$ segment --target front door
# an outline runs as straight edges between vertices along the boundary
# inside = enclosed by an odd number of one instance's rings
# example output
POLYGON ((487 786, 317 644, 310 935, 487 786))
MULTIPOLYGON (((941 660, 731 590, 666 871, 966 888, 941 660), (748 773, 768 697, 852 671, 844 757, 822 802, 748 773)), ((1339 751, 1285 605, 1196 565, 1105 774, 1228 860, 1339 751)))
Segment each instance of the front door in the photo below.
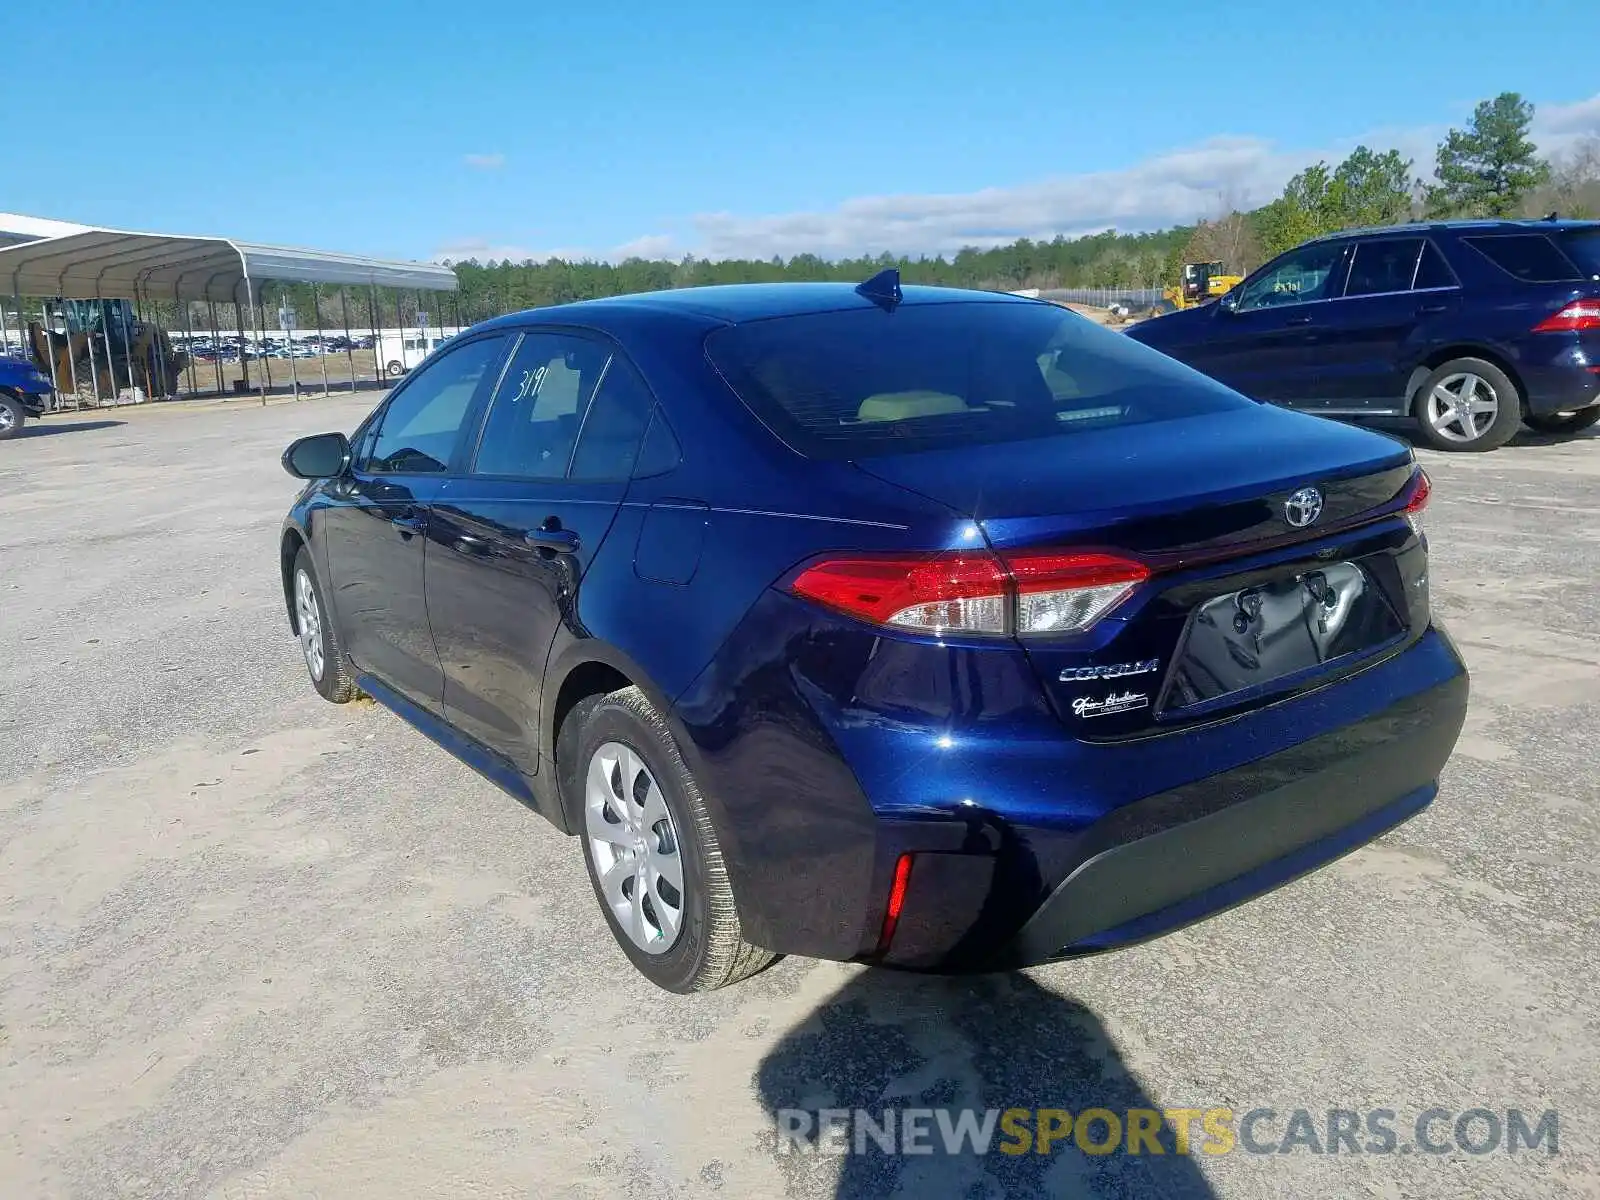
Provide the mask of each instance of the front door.
POLYGON ((412 377, 393 393, 367 436, 361 439, 353 469, 337 486, 335 501, 321 515, 333 593, 332 604, 347 651, 359 670, 371 675, 435 714, 442 711, 443 678, 429 626, 424 587, 426 532, 431 508, 459 450, 474 396, 491 376, 504 348, 505 335, 492 335, 462 345, 412 377))
POLYGON ((552 644, 562 625, 579 632, 578 589, 624 498, 652 403, 641 380, 610 342, 573 332, 530 330, 521 337, 489 407, 469 472, 450 480, 434 507, 429 536, 428 607, 444 673, 444 703, 448 721, 531 774, 537 771, 543 672, 552 644))
POLYGON ((1323 301, 1341 285, 1346 252, 1345 243, 1330 242, 1305 245, 1268 264, 1211 308, 1211 333, 1184 356, 1191 365, 1245 394, 1264 401, 1301 406, 1316 396, 1319 383, 1314 344, 1325 316, 1323 301))

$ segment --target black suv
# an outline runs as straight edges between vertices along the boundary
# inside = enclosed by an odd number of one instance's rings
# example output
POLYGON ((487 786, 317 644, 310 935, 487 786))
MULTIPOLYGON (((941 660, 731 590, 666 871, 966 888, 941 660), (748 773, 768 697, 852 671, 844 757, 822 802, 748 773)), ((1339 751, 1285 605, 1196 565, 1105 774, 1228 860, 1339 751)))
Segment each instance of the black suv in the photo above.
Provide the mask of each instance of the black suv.
POLYGON ((1412 416, 1425 443, 1442 450, 1490 450, 1505 444, 1523 422, 1540 433, 1575 433, 1600 421, 1600 222, 1550 221, 1458 221, 1353 230, 1317 238, 1268 262, 1216 303, 1150 320, 1130 329, 1129 335, 1255 398, 1330 416, 1412 416))

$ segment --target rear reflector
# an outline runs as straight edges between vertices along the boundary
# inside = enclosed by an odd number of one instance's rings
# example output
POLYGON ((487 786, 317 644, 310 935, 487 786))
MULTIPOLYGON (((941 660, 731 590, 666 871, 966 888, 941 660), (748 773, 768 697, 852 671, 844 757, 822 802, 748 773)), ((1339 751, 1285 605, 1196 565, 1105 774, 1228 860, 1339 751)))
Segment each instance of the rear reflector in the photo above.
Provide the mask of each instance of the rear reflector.
POLYGON ((1600 331, 1600 300, 1575 301, 1533 327, 1535 332, 1569 332, 1600 331))
POLYGON ((1071 633, 1084 631, 1131 594, 1151 573, 1143 563, 1102 552, 1012 553, 1000 559, 986 551, 963 551, 944 554, 906 554, 831 558, 808 566, 789 586, 795 594, 875 624, 936 634, 952 633, 985 635, 1071 633))
POLYGON ((887 951, 896 928, 905 901, 911 871, 912 855, 908 853, 901 855, 897 861, 876 953, 882 954, 887 951))

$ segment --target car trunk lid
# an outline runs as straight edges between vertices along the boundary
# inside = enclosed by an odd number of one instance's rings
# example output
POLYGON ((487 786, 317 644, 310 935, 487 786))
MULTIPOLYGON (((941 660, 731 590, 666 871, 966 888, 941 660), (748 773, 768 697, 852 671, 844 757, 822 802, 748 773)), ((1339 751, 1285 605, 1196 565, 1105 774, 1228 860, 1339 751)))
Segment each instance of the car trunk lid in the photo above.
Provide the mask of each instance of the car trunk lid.
POLYGON ((1420 632, 1426 621, 1425 549, 1403 512, 1416 469, 1409 448, 1392 438, 1263 406, 1255 409, 982 447, 880 457, 856 463, 863 470, 944 503, 977 523, 991 548, 1003 558, 1063 550, 1110 551, 1147 564, 1152 575, 1111 612, 1082 633, 1017 633, 1058 715, 1075 735, 1090 739, 1144 734, 1251 706, 1314 684, 1420 632))

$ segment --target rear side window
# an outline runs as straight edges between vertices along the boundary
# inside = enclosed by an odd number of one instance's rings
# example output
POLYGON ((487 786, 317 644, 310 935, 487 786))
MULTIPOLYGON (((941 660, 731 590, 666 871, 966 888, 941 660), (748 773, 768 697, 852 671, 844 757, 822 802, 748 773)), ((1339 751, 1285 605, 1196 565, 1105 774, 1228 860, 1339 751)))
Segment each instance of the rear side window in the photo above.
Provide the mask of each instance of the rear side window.
POLYGON ((640 445, 651 417, 653 399, 638 373, 623 359, 613 355, 582 423, 570 471, 572 480, 609 481, 628 479, 632 473, 640 445))
POLYGON ((1253 403, 1121 334, 1112 332, 1059 307, 1038 302, 976 302, 904 304, 892 311, 868 307, 755 321, 718 330, 706 339, 707 356, 753 413, 796 451, 817 458, 855 458, 946 447, 1049 437, 1085 429, 1162 421, 1247 407, 1253 403))
POLYGON ((1586 274, 1592 277, 1600 277, 1600 228, 1588 229, 1564 232, 1558 239, 1563 250, 1586 274))
POLYGON ((1421 237, 1361 242, 1354 247, 1354 256, 1345 291, 1345 296, 1359 296, 1410 291, 1423 244, 1421 237))
POLYGON ((1463 238, 1464 242, 1510 275, 1526 282, 1564 282, 1582 279, 1580 272, 1549 238, 1541 234, 1515 234, 1463 238))

